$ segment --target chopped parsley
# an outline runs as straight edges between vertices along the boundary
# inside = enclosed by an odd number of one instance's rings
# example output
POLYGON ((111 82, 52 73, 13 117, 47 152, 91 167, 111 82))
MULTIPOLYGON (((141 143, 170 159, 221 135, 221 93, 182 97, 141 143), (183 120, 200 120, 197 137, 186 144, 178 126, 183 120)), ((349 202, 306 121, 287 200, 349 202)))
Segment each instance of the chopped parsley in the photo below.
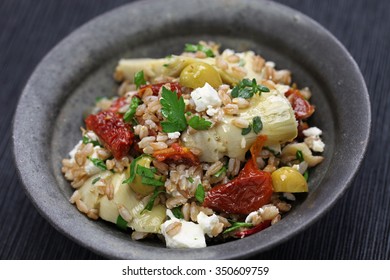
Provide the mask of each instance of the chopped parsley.
POLYGON ((137 161, 141 159, 141 158, 145 156, 146 155, 142 155, 134 159, 133 160, 130 165, 129 168, 129 174, 130 174, 129 178, 125 180, 122 182, 123 184, 128 183, 128 184, 132 183, 135 177, 136 173, 137 161))
POLYGON ((251 223, 238 222, 234 222, 231 226, 232 227, 227 228, 223 233, 224 234, 231 232, 238 229, 242 227, 251 227, 255 226, 251 223))
POLYGON ((177 94, 163 87, 162 90, 162 97, 160 100, 160 104, 162 105, 161 114, 167 119, 161 123, 163 132, 170 133, 178 131, 184 131, 187 127, 187 121, 185 117, 185 105, 183 97, 178 98, 177 94))
POLYGON ((196 53, 194 52, 200 51, 206 54, 207 57, 213 57, 215 56, 212 50, 209 48, 201 44, 196 44, 198 45, 192 44, 185 44, 184 52, 191 52, 196 53))
POLYGON ((96 178, 92 180, 92 185, 93 185, 101 179, 101 177, 96 177, 96 178))
POLYGON ((155 187, 164 186, 164 182, 161 179, 161 178, 156 179, 155 174, 157 170, 156 169, 148 168, 137 164, 136 173, 137 174, 142 177, 141 182, 146 185, 155 186, 155 187))
POLYGON ((123 219, 121 215, 118 215, 116 223, 117 227, 121 229, 122 230, 126 230, 127 228, 127 224, 128 224, 126 220, 123 219))
POLYGON ((89 157, 88 158, 94 165, 102 170, 107 170, 107 168, 103 160, 97 158, 93 158, 89 157))
POLYGON ((250 125, 246 128, 243 128, 241 134, 242 135, 244 136, 245 135, 249 134, 251 132, 252 128, 252 124, 248 124, 250 125))
POLYGON ((195 197, 198 202, 203 203, 205 197, 205 193, 204 186, 201 184, 199 184, 196 189, 195 193, 195 197))
POLYGON ((141 102, 139 98, 135 97, 134 96, 131 100, 130 105, 128 109, 125 113, 123 117, 123 119, 125 122, 129 122, 133 119, 135 114, 138 107, 141 102))
POLYGON ((212 123, 211 122, 206 120, 205 118, 197 116, 193 116, 188 122, 188 125, 193 128, 197 130, 207 130, 211 127, 212 123))
POLYGON ((143 70, 136 72, 134 76, 134 82, 136 86, 137 89, 140 88, 141 85, 145 85, 146 84, 146 80, 145 79, 143 70))
POLYGON ((187 179, 190 183, 194 183, 194 179, 191 177, 187 177, 187 179))
POLYGON ((146 211, 151 211, 153 208, 155 200, 160 193, 164 193, 164 191, 158 189, 158 187, 156 187, 146 206, 145 207, 141 212, 141 214, 145 212, 146 211))
POLYGON ((309 172, 310 171, 306 170, 303 175, 303 177, 304 177, 307 182, 309 178, 309 172))
POLYGON ((184 219, 183 212, 182 214, 181 207, 179 206, 177 207, 176 207, 172 209, 171 210, 174 216, 179 219, 184 219))
POLYGON ((239 84, 235 86, 232 90, 231 95, 234 99, 235 98, 239 97, 247 99, 251 98, 256 94, 261 94, 261 92, 267 92, 271 91, 267 87, 260 85, 258 85, 256 79, 252 79, 252 82, 248 79, 244 79, 239 82, 239 84))
POLYGON ((263 124, 260 117, 259 116, 255 116, 252 121, 248 126, 247 128, 243 128, 241 132, 241 135, 246 135, 250 133, 253 128, 253 132, 257 134, 262 130, 263 126, 263 124))
POLYGON ((100 141, 92 140, 86 135, 84 135, 82 139, 82 143, 85 144, 92 143, 94 147, 95 146, 100 146, 102 145, 98 142, 100 141))
POLYGON ((257 116, 253 118, 253 131, 257 134, 262 130, 263 126, 261 119, 259 116, 257 116))
POLYGON ((227 169, 226 165, 225 167, 224 165, 218 172, 213 175, 218 178, 223 174, 226 173, 227 169))
POLYGON ((297 150, 296 153, 296 158, 299 162, 303 162, 304 161, 304 157, 302 152, 301 150, 297 150))

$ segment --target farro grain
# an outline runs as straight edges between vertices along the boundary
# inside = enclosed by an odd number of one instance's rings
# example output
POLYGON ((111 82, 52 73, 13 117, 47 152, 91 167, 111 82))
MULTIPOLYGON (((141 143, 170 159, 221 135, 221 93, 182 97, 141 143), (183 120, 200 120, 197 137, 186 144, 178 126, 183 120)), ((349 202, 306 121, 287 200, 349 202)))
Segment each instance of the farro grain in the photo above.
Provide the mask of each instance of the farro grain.
POLYGON ((87 214, 89 210, 86 204, 80 199, 78 200, 75 201, 75 202, 78 210, 83 213, 87 214))
POLYGON ((81 195, 79 191, 77 189, 76 192, 75 190, 69 200, 70 203, 73 204, 82 197, 81 196, 81 195))
POLYGON ((125 221, 129 223, 130 222, 131 222, 133 218, 129 211, 128 210, 124 205, 120 204, 119 206, 118 204, 118 210, 120 215, 125 221))
POLYGON ((247 108, 250 106, 250 102, 245 99, 241 97, 236 97, 238 98, 233 98, 232 101, 234 104, 238 104, 237 105, 240 109, 247 108))
POLYGON ((279 214, 273 218, 271 222, 271 225, 273 225, 280 221, 281 219, 281 215, 279 214))
POLYGON ((232 124, 237 127, 240 128, 247 128, 249 125, 249 121, 243 118, 235 118, 232 120, 232 124))
POLYGON ((133 231, 131 235, 132 240, 141 240, 146 238, 149 234, 150 233, 143 232, 133 231))
POLYGON ((182 226, 183 225, 179 222, 176 221, 172 223, 167 226, 166 230, 166 234, 172 237, 173 236, 174 236, 180 232, 182 226))
POLYGON ((237 104, 232 104, 230 103, 223 107, 224 113, 228 115, 234 115, 239 113, 239 109, 237 104))
POLYGON ((92 208, 91 210, 90 208, 87 214, 88 217, 94 220, 98 220, 99 216, 98 213, 98 209, 92 208))

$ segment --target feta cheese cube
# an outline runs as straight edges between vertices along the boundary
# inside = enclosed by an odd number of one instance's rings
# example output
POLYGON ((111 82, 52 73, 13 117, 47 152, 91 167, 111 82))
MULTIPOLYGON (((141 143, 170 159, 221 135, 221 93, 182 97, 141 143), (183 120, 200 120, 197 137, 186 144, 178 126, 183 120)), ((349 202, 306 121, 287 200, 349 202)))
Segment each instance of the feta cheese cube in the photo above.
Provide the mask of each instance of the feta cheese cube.
POLYGON ((193 91, 192 90, 191 96, 195 104, 195 109, 197 112, 201 112, 207 110, 209 105, 210 106, 215 107, 219 107, 223 104, 216 90, 207 83, 201 88, 198 88, 193 91))

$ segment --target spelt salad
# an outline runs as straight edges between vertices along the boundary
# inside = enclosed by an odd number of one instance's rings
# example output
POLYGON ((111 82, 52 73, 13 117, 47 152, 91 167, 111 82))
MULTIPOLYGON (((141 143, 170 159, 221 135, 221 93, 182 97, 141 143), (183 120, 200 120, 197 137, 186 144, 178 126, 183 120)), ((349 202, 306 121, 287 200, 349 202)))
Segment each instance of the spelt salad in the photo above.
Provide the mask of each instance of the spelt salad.
POLYGON ((84 119, 85 125, 81 129, 82 138, 62 162, 62 172, 75 190, 69 201, 90 219, 100 219, 116 224, 119 229, 129 233, 133 240, 156 238, 171 248, 201 248, 211 244, 244 237, 258 232, 278 222, 291 209, 296 193, 308 193, 309 170, 323 161, 324 144, 321 138, 322 131, 318 128, 309 126, 308 120, 316 108, 310 104, 311 91, 307 88, 300 89, 292 82, 290 70, 276 70, 276 65, 251 51, 239 52, 229 49, 220 52, 217 43, 201 41, 197 44, 186 44, 182 54, 159 58, 121 59, 115 69, 114 78, 118 83, 118 96, 98 98, 94 108, 84 119))

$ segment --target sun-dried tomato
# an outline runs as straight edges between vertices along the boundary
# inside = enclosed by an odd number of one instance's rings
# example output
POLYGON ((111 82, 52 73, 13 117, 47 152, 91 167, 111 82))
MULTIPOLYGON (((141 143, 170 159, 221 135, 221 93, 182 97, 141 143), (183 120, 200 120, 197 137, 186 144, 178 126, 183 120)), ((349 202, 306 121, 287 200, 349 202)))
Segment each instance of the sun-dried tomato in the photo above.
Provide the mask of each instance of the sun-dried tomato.
POLYGON ((128 104, 127 100, 126 102, 126 97, 120 97, 113 101, 113 102, 109 108, 108 110, 114 112, 114 113, 118 113, 119 110, 124 106, 128 104))
POLYGON ((199 160, 197 156, 192 153, 188 148, 180 146, 178 143, 172 143, 171 147, 161 150, 154 152, 153 155, 158 161, 164 162, 169 164, 170 163, 191 165, 197 165, 199 164, 199 160))
POLYGON ((311 116, 314 112, 315 111, 315 107, 313 106, 306 100, 298 89, 289 89, 285 94, 285 95, 289 101, 294 111, 296 119, 301 120, 306 119, 311 116))
POLYGON ((182 92, 180 84, 175 82, 170 82, 172 83, 160 83, 148 85, 144 85, 140 87, 139 91, 139 95, 142 96, 146 89, 150 88, 152 90, 153 94, 154 95, 158 95, 158 94, 160 90, 163 85, 169 84, 170 86, 171 91, 176 91, 176 92, 179 98, 181 96, 182 92))
POLYGON ((131 131, 130 125, 126 123, 115 113, 111 111, 103 111, 93 115, 94 114, 89 115, 85 121, 87 129, 95 132, 95 133, 103 143, 106 148, 111 151, 116 159, 120 159, 128 154, 134 139, 134 135, 131 131))
POLYGON ((219 185, 213 188, 208 192, 203 204, 203 206, 208 207, 216 211, 237 214, 248 214, 253 211, 257 210, 265 204, 269 203, 273 192, 272 185, 272 179, 270 173, 257 169, 253 160, 248 160, 248 161, 237 177, 225 184, 219 185))
POLYGON ((251 235, 255 233, 259 232, 268 227, 271 225, 271 220, 266 220, 257 225, 252 228, 241 231, 236 233, 235 236, 235 237, 242 238, 247 237, 245 236, 251 235))

